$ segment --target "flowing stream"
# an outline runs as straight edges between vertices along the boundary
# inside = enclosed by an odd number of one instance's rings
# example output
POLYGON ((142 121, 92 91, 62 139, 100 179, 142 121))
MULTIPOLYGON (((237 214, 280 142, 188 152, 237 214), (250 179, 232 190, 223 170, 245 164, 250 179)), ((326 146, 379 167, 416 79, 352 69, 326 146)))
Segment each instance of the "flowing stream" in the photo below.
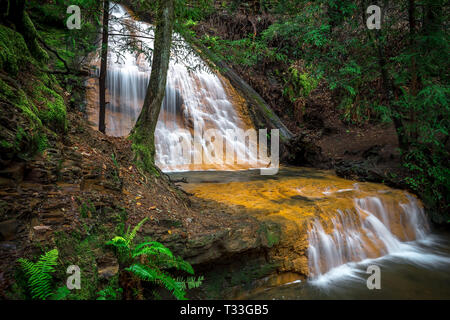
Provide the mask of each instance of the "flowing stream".
MULTIPOLYGON (((243 141, 236 140, 232 132, 252 128, 251 121, 244 114, 242 98, 222 76, 211 71, 207 66, 189 47, 179 35, 174 34, 174 49, 169 68, 166 92, 155 134, 157 164, 163 171, 189 178, 187 189, 198 197, 234 206, 262 220, 268 219, 284 226, 284 241, 293 253, 287 253, 284 262, 287 270, 307 274, 309 279, 294 278, 289 281, 275 281, 270 277, 255 285, 253 289, 241 293, 234 298, 293 299, 324 298, 450 298, 450 249, 448 235, 437 235, 431 229, 420 201, 408 193, 377 184, 355 182, 337 178, 330 172, 297 168, 285 168, 275 176, 261 176, 257 170, 235 171, 258 167, 247 164, 224 164, 206 160, 201 164, 193 164, 188 160, 200 155, 213 158, 220 150, 211 149, 211 141, 201 137, 197 144, 190 142, 196 130, 217 129, 225 141, 234 146, 237 157, 256 160, 256 151, 243 141), (369 290, 366 285, 366 268, 373 263, 382 269, 382 290, 369 290), (186 142, 186 148, 178 148, 183 138, 186 142)), ((151 25, 133 19, 123 7, 112 4, 112 19, 110 23, 110 33, 109 46, 109 60, 107 76, 107 135, 124 136, 129 134, 141 110, 150 76, 151 64, 144 53, 153 47, 153 31, 151 25), (123 49, 131 40, 137 49, 127 51, 123 49)), ((94 126, 98 121, 98 79, 94 75, 88 82, 87 98, 90 112, 89 117, 94 126)), ((98 74, 99 58, 93 60, 92 65, 97 67, 98 74)))

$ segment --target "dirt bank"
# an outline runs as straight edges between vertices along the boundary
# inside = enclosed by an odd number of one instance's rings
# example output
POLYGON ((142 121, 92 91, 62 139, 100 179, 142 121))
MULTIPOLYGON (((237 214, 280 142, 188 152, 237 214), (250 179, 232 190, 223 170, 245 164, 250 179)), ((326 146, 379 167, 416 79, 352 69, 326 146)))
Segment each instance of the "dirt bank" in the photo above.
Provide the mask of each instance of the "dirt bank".
MULTIPOLYGON (((198 274, 206 274, 215 268, 215 288, 208 297, 218 297, 227 286, 260 277, 262 273, 273 270, 259 270, 267 263, 264 252, 270 247, 265 225, 250 216, 231 212, 229 208, 190 197, 180 189, 163 172, 156 176, 150 176, 142 173, 132 163, 130 142, 124 138, 108 137, 91 128, 80 113, 69 112, 69 133, 42 154, 28 161, 15 162, 0 172, 0 291, 3 297, 18 297, 14 289, 16 260, 20 257, 33 257, 45 249, 58 247, 63 264, 78 264, 84 273, 82 280, 90 284, 78 295, 86 298, 95 299, 95 294, 117 271, 117 262, 104 243, 114 235, 119 223, 134 226, 145 217, 151 218, 143 227, 138 237, 148 237, 161 242, 192 263, 198 274), (236 278, 225 280, 232 270, 236 273, 247 262, 252 263, 253 259, 258 262, 238 282, 236 278)), ((205 293, 210 287, 206 281, 204 290, 193 294, 205 297, 205 293)))

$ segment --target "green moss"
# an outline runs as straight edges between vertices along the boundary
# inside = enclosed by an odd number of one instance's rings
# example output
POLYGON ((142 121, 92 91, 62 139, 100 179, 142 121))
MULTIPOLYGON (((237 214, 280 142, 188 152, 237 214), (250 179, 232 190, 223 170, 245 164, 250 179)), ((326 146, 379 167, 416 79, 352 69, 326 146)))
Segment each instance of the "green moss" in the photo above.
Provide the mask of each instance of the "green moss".
POLYGON ((43 49, 41 47, 38 43, 38 35, 33 23, 27 13, 25 11, 23 19, 23 25, 24 29, 23 31, 27 38, 27 45, 30 51, 35 58, 40 61, 48 61, 49 59, 47 52, 43 49))
POLYGON ((48 139, 46 135, 44 134, 39 134, 37 138, 37 148, 39 153, 41 153, 47 149, 48 145, 48 139))
POLYGON ((132 149, 134 152, 139 154, 139 159, 137 162, 137 164, 140 168, 145 170, 149 172, 152 172, 154 165, 153 154, 147 145, 134 143, 132 145, 132 149))
POLYGON ((0 146, 5 149, 9 149, 13 147, 13 144, 5 140, 1 140, 0 142, 0 146))
POLYGON ((134 132, 130 135, 130 139, 133 141, 132 148, 134 155, 134 159, 138 168, 144 171, 154 175, 159 176, 158 170, 156 169, 154 160, 155 154, 155 149, 153 140, 152 135, 140 127, 136 127, 134 132))
MULTIPOLYGON (((62 59, 69 63, 75 59, 76 53, 72 50, 67 50, 67 41, 68 35, 66 30, 62 29, 50 28, 52 29, 46 29, 46 31, 40 31, 39 33, 47 45, 57 50, 62 59)), ((56 69, 65 70, 65 67, 62 61, 58 59, 54 59, 52 62, 56 68, 56 69)))
POLYGON ((259 232, 263 234, 263 236, 267 241, 267 246, 270 248, 279 243, 280 241, 281 232, 281 228, 279 224, 272 222, 269 221, 261 223, 259 230, 259 232))
POLYGON ((30 100, 22 89, 17 89, 9 85, 4 81, 0 79, 0 99, 13 107, 13 109, 5 109, 4 112, 8 112, 15 113, 14 108, 19 110, 21 117, 17 118, 17 128, 4 128, 0 134, 2 141, 0 146, 3 153, 8 153, 10 158, 16 155, 20 158, 29 158, 36 152, 42 152, 47 148, 48 142, 41 119, 37 115, 38 111, 34 103, 30 100), (7 133, 12 131, 12 133, 7 133))
POLYGON ((9 159, 16 157, 27 159, 36 153, 44 151, 49 145, 47 136, 54 132, 66 132, 67 128, 66 110, 65 101, 59 93, 60 89, 55 76, 42 71, 43 67, 42 63, 48 59, 46 51, 41 48, 37 42, 38 34, 29 16, 25 14, 22 20, 16 27, 19 32, 0 24, 0 69, 4 75, 0 78, 0 100, 2 104, 3 117, 11 120, 0 125, 0 135, 2 158, 9 159), (22 81, 18 82, 17 77, 22 77, 22 81))
POLYGON ((7 101, 11 103, 16 107, 21 110, 24 115, 31 121, 32 129, 37 129, 42 127, 42 123, 40 119, 36 116, 37 109, 31 100, 30 101, 25 93, 22 89, 16 89, 8 85, 7 83, 0 79, 0 100, 7 101))
POLYGON ((41 83, 35 90, 35 98, 38 104, 42 106, 38 113, 39 117, 41 121, 52 129, 59 132, 64 132, 67 130, 66 107, 63 98, 57 93, 53 90, 41 83))
POLYGON ((27 65, 30 60, 29 56, 29 52, 24 40, 21 34, 13 30, 2 25, 0 25, 0 69, 4 70, 8 73, 12 75, 16 75, 20 69, 27 65))

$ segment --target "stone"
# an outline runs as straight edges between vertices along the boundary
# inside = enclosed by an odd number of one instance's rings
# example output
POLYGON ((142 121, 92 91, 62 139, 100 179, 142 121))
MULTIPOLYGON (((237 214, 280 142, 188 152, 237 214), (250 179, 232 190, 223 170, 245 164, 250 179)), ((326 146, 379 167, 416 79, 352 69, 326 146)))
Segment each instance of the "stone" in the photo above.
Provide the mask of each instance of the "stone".
POLYGON ((292 270, 296 272, 304 275, 308 275, 308 259, 305 257, 307 256, 302 256, 298 258, 293 260, 292 263, 292 270))
POLYGON ((109 279, 113 277, 118 274, 119 268, 119 266, 117 265, 110 265, 112 266, 108 266, 101 268, 99 268, 98 273, 98 277, 101 279, 109 279))
POLYGON ((18 222, 14 219, 10 219, 2 222, 0 222, 0 241, 7 241, 14 240, 16 235, 16 231, 18 226, 18 222))

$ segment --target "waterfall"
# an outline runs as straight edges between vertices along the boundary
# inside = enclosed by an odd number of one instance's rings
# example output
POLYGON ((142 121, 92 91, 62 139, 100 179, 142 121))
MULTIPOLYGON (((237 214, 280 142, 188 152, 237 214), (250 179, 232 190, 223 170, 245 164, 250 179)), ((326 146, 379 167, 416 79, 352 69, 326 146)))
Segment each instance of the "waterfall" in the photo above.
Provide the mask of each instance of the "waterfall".
POLYGON ((316 219, 312 222, 308 231, 309 246, 308 251, 308 258, 310 277, 316 278, 324 274, 332 269, 349 262, 356 262, 371 258, 375 258, 400 252, 403 248, 403 241, 423 240, 430 231, 430 227, 426 218, 423 208, 413 196, 406 195, 408 202, 404 203, 400 202, 392 203, 381 197, 373 196, 354 199, 354 210, 338 210, 335 216, 327 220, 316 219))
MULTIPOLYGON (((251 128, 247 119, 238 113, 240 100, 238 95, 225 79, 211 71, 208 67, 190 48, 180 35, 173 33, 173 48, 169 65, 165 96, 155 132, 156 164, 164 171, 218 169, 223 170, 250 169, 258 163, 256 149, 244 140, 236 139, 235 132, 251 128), (222 154, 223 150, 215 150, 211 140, 201 137, 197 144, 191 144, 194 136, 194 127, 199 133, 211 129, 218 130, 224 143, 233 146, 237 159, 246 159, 248 164, 222 164, 208 159, 217 154, 222 154), (197 165, 192 164, 192 160, 199 156, 210 160, 197 165)), ((134 20, 121 5, 111 4, 110 36, 109 40, 107 81, 106 131, 107 135, 124 136, 129 134, 141 110, 150 77, 151 65, 143 51, 152 51, 154 30, 150 24, 134 20), (142 50, 123 50, 129 43, 132 38, 135 45, 142 50)), ((89 104, 93 105, 90 117, 92 123, 98 123, 98 96, 95 85, 90 94, 89 104)), ((94 64, 99 64, 98 57, 94 64)))

